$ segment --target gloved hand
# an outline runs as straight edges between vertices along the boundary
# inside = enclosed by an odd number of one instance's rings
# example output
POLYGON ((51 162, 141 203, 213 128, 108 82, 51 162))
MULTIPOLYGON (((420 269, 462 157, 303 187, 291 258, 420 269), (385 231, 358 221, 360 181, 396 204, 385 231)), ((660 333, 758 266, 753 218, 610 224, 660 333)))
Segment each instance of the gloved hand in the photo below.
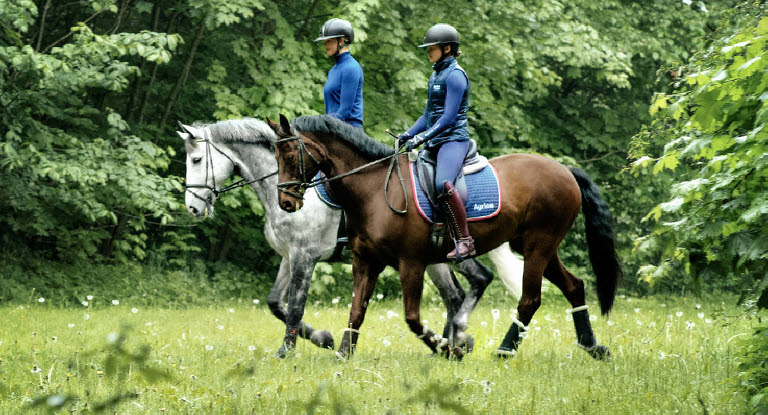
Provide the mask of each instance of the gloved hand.
POLYGON ((408 139, 412 138, 412 135, 407 132, 403 132, 405 133, 400 134, 397 138, 399 146, 403 146, 403 145, 408 139))
POLYGON ((421 144, 421 140, 418 136, 410 139, 405 143, 404 147, 407 153, 408 152, 409 152, 413 150, 413 149, 421 144))

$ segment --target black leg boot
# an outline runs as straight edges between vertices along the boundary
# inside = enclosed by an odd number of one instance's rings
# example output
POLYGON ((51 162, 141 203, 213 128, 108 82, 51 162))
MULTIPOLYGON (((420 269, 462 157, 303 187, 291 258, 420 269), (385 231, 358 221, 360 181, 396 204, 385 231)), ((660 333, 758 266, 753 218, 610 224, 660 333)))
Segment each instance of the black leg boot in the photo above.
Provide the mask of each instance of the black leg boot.
POLYGON ((528 327, 515 318, 510 328, 502 342, 501 346, 493 353, 495 357, 506 358, 514 357, 521 342, 527 333, 528 327), (522 328, 522 334, 520 333, 522 328))
POLYGON ((589 315, 586 306, 581 307, 577 307, 572 313, 575 328, 579 347, 588 352, 591 356, 597 360, 602 360, 610 357, 610 350, 605 346, 597 344, 596 338, 594 336, 589 319, 589 315))
POLYGON ((469 234, 465 208, 460 196, 450 181, 444 181, 443 184, 444 193, 438 197, 439 204, 444 215, 451 228, 456 248, 447 255, 447 258, 453 260, 458 263, 476 254, 473 238, 469 234))

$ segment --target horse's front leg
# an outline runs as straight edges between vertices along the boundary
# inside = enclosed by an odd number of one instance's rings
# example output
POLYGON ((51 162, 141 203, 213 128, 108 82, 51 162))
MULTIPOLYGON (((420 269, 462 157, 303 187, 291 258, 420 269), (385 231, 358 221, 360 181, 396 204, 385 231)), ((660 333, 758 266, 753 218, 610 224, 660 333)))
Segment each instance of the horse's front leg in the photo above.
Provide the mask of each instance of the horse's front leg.
MULTIPOLYGON (((285 306, 285 297, 289 287, 292 282, 291 266, 290 259, 283 257, 276 280, 268 296, 268 305, 273 315, 286 324, 289 312, 285 306)), ((333 349, 334 345, 332 334, 325 330, 315 330, 308 324, 303 321, 299 322, 300 328, 298 333, 302 338, 310 340, 314 344, 319 347, 327 349, 333 349)), ((276 357, 283 358, 293 348, 284 340, 283 345, 276 354, 276 357)), ((316 263, 312 263, 307 274, 303 274, 305 278, 311 279, 315 264, 316 263)), ((306 301, 306 294, 303 299, 306 301)), ((301 312, 303 316, 303 309, 301 312)))
MULTIPOLYGON (((302 322, 309 286, 317 260, 317 257, 303 250, 291 250, 289 259, 290 269, 290 279, 288 284, 286 297, 287 311, 285 320, 286 330, 283 343, 276 356, 280 358, 284 357, 295 348, 297 337, 300 335, 305 338, 309 338, 315 343, 319 345, 317 340, 311 338, 317 333, 310 327, 302 322)), ((323 340, 332 347, 332 337, 328 339, 323 340)))
POLYGON ((454 319, 458 312, 465 298, 465 294, 463 289, 457 280, 453 272, 447 264, 435 264, 427 266, 426 270, 428 275, 437 288, 446 307, 446 321, 440 343, 441 352, 449 352, 448 342, 453 336, 454 326, 454 319))
POLYGON ((453 320, 453 326, 452 335, 449 346, 446 342, 441 343, 441 351, 446 352, 448 347, 455 357, 461 359, 466 352, 470 352, 474 345, 474 339, 465 333, 468 325, 469 317, 479 301, 488 285, 490 284, 494 276, 492 271, 487 267, 475 259, 462 262, 456 266, 459 272, 466 277, 470 284, 468 292, 459 310, 453 320))
POLYGON ((435 353, 437 353, 438 340, 434 332, 424 327, 421 322, 420 315, 420 304, 423 287, 423 279, 426 266, 422 263, 407 259, 401 259, 399 265, 399 272, 403 295, 406 322, 411 330, 435 353))
POLYGON ((356 254, 353 259, 353 275, 354 281, 352 307, 350 313, 348 325, 344 330, 340 347, 336 355, 341 358, 348 358, 353 354, 356 346, 359 335, 359 329, 363 322, 368 305, 378 277, 384 268, 384 265, 377 263, 364 260, 356 254))

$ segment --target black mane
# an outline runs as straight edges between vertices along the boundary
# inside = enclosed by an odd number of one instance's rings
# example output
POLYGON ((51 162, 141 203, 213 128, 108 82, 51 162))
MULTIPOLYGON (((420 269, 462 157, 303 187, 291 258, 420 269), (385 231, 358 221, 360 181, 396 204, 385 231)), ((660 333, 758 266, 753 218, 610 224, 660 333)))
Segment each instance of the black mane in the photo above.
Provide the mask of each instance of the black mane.
POLYGON ((393 148, 377 141, 365 134, 361 128, 354 127, 336 118, 326 115, 315 115, 311 116, 304 116, 292 119, 291 124, 294 129, 303 132, 317 132, 330 134, 345 141, 360 152, 361 156, 371 159, 376 159, 385 157, 395 153, 393 148))

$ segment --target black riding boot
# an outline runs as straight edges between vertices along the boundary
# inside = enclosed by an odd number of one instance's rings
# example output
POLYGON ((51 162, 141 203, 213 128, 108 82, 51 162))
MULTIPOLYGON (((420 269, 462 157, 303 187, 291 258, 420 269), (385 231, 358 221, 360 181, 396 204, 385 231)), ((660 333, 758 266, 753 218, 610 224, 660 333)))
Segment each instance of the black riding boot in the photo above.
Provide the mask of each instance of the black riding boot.
POLYGON ((443 214, 450 225, 454 241, 456 248, 447 255, 447 258, 460 262, 467 258, 476 254, 473 238, 470 236, 468 228, 465 208, 462 200, 450 181, 443 181, 443 194, 438 197, 438 201, 443 214))

